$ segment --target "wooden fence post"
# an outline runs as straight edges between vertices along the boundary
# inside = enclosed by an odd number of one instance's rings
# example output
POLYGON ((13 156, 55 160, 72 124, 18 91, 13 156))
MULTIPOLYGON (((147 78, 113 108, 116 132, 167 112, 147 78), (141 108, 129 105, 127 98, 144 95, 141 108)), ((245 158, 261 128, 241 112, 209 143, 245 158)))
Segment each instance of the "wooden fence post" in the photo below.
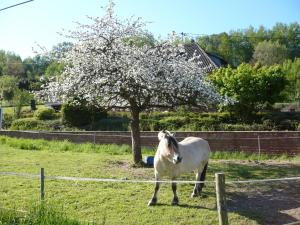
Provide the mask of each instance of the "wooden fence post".
POLYGON ((226 203, 225 186, 225 175, 222 173, 217 173, 215 174, 216 190, 217 208, 218 211, 219 225, 228 225, 228 220, 226 203))
POLYGON ((257 138, 258 142, 258 161, 260 161, 261 151, 261 146, 260 137, 258 134, 258 140, 257 138))
POLYGON ((44 168, 41 168, 40 179, 41 177, 40 183, 41 181, 40 186, 40 196, 42 202, 44 199, 45 194, 44 189, 44 168))

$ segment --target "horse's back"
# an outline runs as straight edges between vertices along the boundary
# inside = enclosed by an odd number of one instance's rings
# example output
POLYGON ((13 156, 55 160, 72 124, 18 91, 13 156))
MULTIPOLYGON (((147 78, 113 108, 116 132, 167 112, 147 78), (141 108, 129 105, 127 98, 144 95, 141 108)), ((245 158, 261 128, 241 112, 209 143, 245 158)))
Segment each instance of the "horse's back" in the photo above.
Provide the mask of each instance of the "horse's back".
POLYGON ((190 148, 195 147, 195 148, 200 150, 202 151, 206 151, 210 152, 210 148, 208 142, 205 140, 201 138, 197 137, 188 137, 186 138, 180 142, 179 143, 184 147, 188 147, 190 148))
POLYGON ((185 171, 191 171, 197 168, 203 168, 204 166, 208 161, 209 157, 210 149, 209 145, 207 141, 201 138, 195 137, 189 137, 187 138, 186 138, 180 142, 179 143, 181 154, 183 158, 182 170, 185 171))

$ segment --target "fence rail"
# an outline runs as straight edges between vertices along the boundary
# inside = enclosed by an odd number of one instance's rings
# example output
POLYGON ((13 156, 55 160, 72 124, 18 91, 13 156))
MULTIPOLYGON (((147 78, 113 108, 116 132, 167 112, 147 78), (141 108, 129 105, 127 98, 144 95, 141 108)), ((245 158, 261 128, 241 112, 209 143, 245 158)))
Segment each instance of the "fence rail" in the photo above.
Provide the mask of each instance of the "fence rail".
MULTIPOLYGON (((55 180, 76 181, 81 181, 102 182, 108 182, 129 183, 154 183, 158 182, 163 183, 174 183, 174 181, 170 180, 136 180, 124 179, 102 178, 78 177, 60 176, 48 176, 44 175, 44 171, 42 170, 41 169, 41 174, 20 173, 14 172, 8 172, 2 171, 1 170, 0 175, 9 176, 27 177, 28 178, 40 179, 42 177, 46 180, 55 180)), ((228 184, 251 183, 273 182, 278 181, 300 180, 300 177, 282 177, 284 178, 264 179, 242 180, 229 180, 224 183, 228 184)), ((216 183, 216 181, 205 181, 183 180, 176 180, 176 183, 187 184, 195 184, 202 183, 209 184, 216 183)))

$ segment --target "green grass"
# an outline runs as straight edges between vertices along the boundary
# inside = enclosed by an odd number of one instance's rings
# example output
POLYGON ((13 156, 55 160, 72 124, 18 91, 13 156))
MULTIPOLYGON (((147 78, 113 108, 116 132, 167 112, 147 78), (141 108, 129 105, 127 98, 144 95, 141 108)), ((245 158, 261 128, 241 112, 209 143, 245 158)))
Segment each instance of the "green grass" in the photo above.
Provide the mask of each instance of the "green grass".
MULTIPOLYGON (((218 224, 215 200, 214 184, 207 184, 203 191, 202 197, 193 199, 190 198, 193 186, 188 184, 178 184, 178 192, 181 204, 176 207, 171 207, 172 192, 169 184, 162 185, 159 196, 159 204, 154 207, 148 207, 147 203, 153 192, 153 184, 139 183, 106 183, 74 181, 48 180, 46 176, 62 176, 108 178, 129 179, 153 179, 153 168, 133 168, 132 159, 129 146, 78 144, 73 144, 66 141, 58 141, 30 140, 4 137, 0 137, 0 171, 38 174, 41 167, 45 168, 46 179, 45 184, 45 199, 46 203, 63 209, 64 217, 71 221, 78 221, 82 222, 93 221, 98 224, 218 224)), ((230 156, 223 154, 223 160, 220 154, 211 155, 216 159, 210 161, 207 177, 208 181, 214 181, 214 173, 221 171, 225 173, 227 180, 241 180, 300 176, 300 166, 297 161, 289 162, 288 166, 277 159, 277 163, 265 165, 252 162, 247 164, 232 160, 226 161, 230 156)), ((32 203, 39 203, 39 180, 22 177, 0 175, 0 207, 31 211, 32 203)), ((251 211, 245 213, 238 210, 229 211, 229 224, 263 224, 264 215, 251 211)), ((245 189, 243 185, 239 187, 230 187, 229 193, 241 192, 245 189)), ((185 175, 180 179, 194 180, 194 175, 190 173, 185 175)), ((153 155, 154 152, 148 149, 143 149, 143 155, 153 155)), ((242 155, 235 154, 236 158, 246 159, 247 155, 242 155)), ((259 191, 267 191, 268 187, 260 187, 259 191)), ((230 194, 230 199, 235 197, 230 194)))
POLYGON ((12 209, 8 209, 0 208, 0 224, 21 225, 73 225, 90 224, 87 222, 82 223, 76 220, 67 218, 62 208, 57 208, 57 207, 45 204, 37 204, 31 206, 28 212, 24 211, 20 211, 12 209))

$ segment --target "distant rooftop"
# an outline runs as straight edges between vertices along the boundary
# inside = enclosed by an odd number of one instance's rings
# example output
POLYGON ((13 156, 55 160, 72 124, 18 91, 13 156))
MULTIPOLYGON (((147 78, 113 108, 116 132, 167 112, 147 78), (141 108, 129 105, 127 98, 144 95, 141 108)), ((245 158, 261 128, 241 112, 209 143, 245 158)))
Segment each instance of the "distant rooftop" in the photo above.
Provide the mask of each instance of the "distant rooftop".
POLYGON ((199 57, 197 60, 197 62, 202 69, 207 73, 211 73, 214 70, 218 68, 227 64, 223 59, 215 55, 206 53, 196 42, 192 40, 191 43, 183 45, 187 54, 188 58, 192 58, 194 55, 195 54, 199 57))

